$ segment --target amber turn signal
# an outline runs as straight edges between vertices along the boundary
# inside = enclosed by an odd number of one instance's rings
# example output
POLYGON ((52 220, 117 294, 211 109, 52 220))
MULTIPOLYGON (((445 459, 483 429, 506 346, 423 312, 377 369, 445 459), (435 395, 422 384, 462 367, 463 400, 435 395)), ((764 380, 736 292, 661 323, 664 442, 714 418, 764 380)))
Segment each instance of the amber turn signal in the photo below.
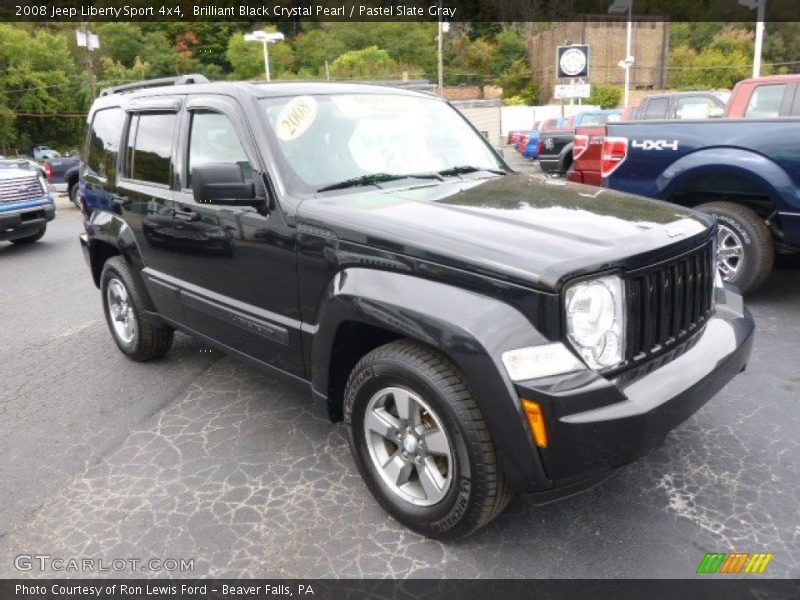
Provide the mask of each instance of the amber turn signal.
POLYGON ((542 410, 538 403, 526 399, 522 399, 522 406, 528 421, 529 427, 535 442, 538 447, 546 448, 548 444, 547 434, 542 410))

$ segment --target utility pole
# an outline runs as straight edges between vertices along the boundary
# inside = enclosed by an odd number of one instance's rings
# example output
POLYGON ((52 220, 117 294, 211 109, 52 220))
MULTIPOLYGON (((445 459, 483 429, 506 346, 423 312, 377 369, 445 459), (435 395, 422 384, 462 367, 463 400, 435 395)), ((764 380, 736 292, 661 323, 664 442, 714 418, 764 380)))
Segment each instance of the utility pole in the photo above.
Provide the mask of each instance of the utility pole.
POLYGON ((92 46, 91 35, 88 29, 88 22, 81 22, 81 27, 80 34, 78 37, 78 45, 84 45, 85 49, 85 60, 88 78, 90 100, 93 102, 96 97, 96 78, 94 70, 92 55, 93 48, 92 46), (81 36, 82 36, 85 44, 81 44, 81 36))

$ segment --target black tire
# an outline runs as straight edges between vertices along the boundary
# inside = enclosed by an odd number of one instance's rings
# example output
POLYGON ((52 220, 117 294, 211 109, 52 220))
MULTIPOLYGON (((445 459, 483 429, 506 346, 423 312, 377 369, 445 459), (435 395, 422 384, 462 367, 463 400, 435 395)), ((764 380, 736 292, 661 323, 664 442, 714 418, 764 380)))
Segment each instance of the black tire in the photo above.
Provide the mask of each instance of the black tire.
POLYGON ((438 539, 451 539, 468 535, 487 524, 504 510, 513 494, 498 463, 493 441, 463 373, 445 357, 421 344, 408 340, 399 340, 377 348, 363 357, 350 374, 345 391, 345 420, 348 425, 349 444, 359 472, 373 495, 388 513, 408 528, 427 537, 438 539), (432 506, 419 506, 400 496, 382 478, 370 455, 364 428, 365 414, 371 398, 386 387, 401 387, 421 397, 436 414, 449 440, 452 457, 452 481, 443 498, 432 506))
POLYGON ((721 272, 725 280, 736 285, 746 294, 752 292, 762 285, 771 272, 775 261, 774 241, 771 233, 762 219, 752 210, 744 206, 731 202, 713 202, 698 206, 697 209, 713 216, 736 237, 743 249, 743 256, 739 267, 734 275, 728 276, 721 272))
POLYGON ((68 189, 68 193, 70 201, 74 204, 74 206, 80 209, 79 196, 78 198, 79 186, 77 182, 70 185, 68 189))
POLYGON ((121 351, 130 358, 137 361, 146 361, 163 356, 171 347, 174 335, 174 330, 159 324, 145 312, 141 294, 124 258, 120 256, 114 256, 106 261, 102 271, 100 283, 104 312, 108 326, 114 340, 121 351), (117 332, 112 322, 112 317, 109 305, 108 292, 109 284, 113 281, 121 283, 127 293, 128 303, 136 320, 136 330, 129 341, 124 340, 117 332))
POLYGON ((46 232, 46 225, 43 225, 35 234, 28 236, 14 239, 10 240, 12 243, 20 245, 29 244, 36 242, 44 236, 46 232))

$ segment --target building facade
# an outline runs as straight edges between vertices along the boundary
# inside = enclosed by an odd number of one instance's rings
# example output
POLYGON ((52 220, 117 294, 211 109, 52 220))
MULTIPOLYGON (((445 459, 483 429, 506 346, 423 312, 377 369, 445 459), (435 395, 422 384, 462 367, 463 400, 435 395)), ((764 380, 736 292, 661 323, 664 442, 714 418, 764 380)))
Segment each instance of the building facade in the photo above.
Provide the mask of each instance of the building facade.
MULTIPOLYGON (((540 88, 540 101, 552 100, 554 85, 570 81, 557 78, 557 47, 566 44, 588 44, 590 48, 589 84, 624 86, 624 70, 617 64, 625 57, 627 17, 617 18, 609 14, 595 17, 586 17, 583 21, 563 23, 529 37, 528 53, 534 75, 540 88)), ((634 20, 632 30, 632 54, 635 59, 631 72, 631 90, 656 90, 666 88, 666 71, 669 49, 669 21, 638 21, 634 20)))

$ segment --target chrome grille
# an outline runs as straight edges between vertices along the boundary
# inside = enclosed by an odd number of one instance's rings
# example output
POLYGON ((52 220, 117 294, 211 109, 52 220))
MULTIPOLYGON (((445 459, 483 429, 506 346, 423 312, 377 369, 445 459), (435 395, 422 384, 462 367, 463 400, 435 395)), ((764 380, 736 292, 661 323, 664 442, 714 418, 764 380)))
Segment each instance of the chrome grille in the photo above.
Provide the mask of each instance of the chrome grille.
POLYGON ((710 241, 695 250, 670 260, 629 274, 626 280, 627 324, 625 361, 638 361, 680 342, 703 325, 713 312, 714 262, 713 246, 710 241))
POLYGON ((26 176, 7 179, 0 179, 0 204, 24 201, 42 198, 45 194, 42 184, 37 176, 26 175, 26 176))

